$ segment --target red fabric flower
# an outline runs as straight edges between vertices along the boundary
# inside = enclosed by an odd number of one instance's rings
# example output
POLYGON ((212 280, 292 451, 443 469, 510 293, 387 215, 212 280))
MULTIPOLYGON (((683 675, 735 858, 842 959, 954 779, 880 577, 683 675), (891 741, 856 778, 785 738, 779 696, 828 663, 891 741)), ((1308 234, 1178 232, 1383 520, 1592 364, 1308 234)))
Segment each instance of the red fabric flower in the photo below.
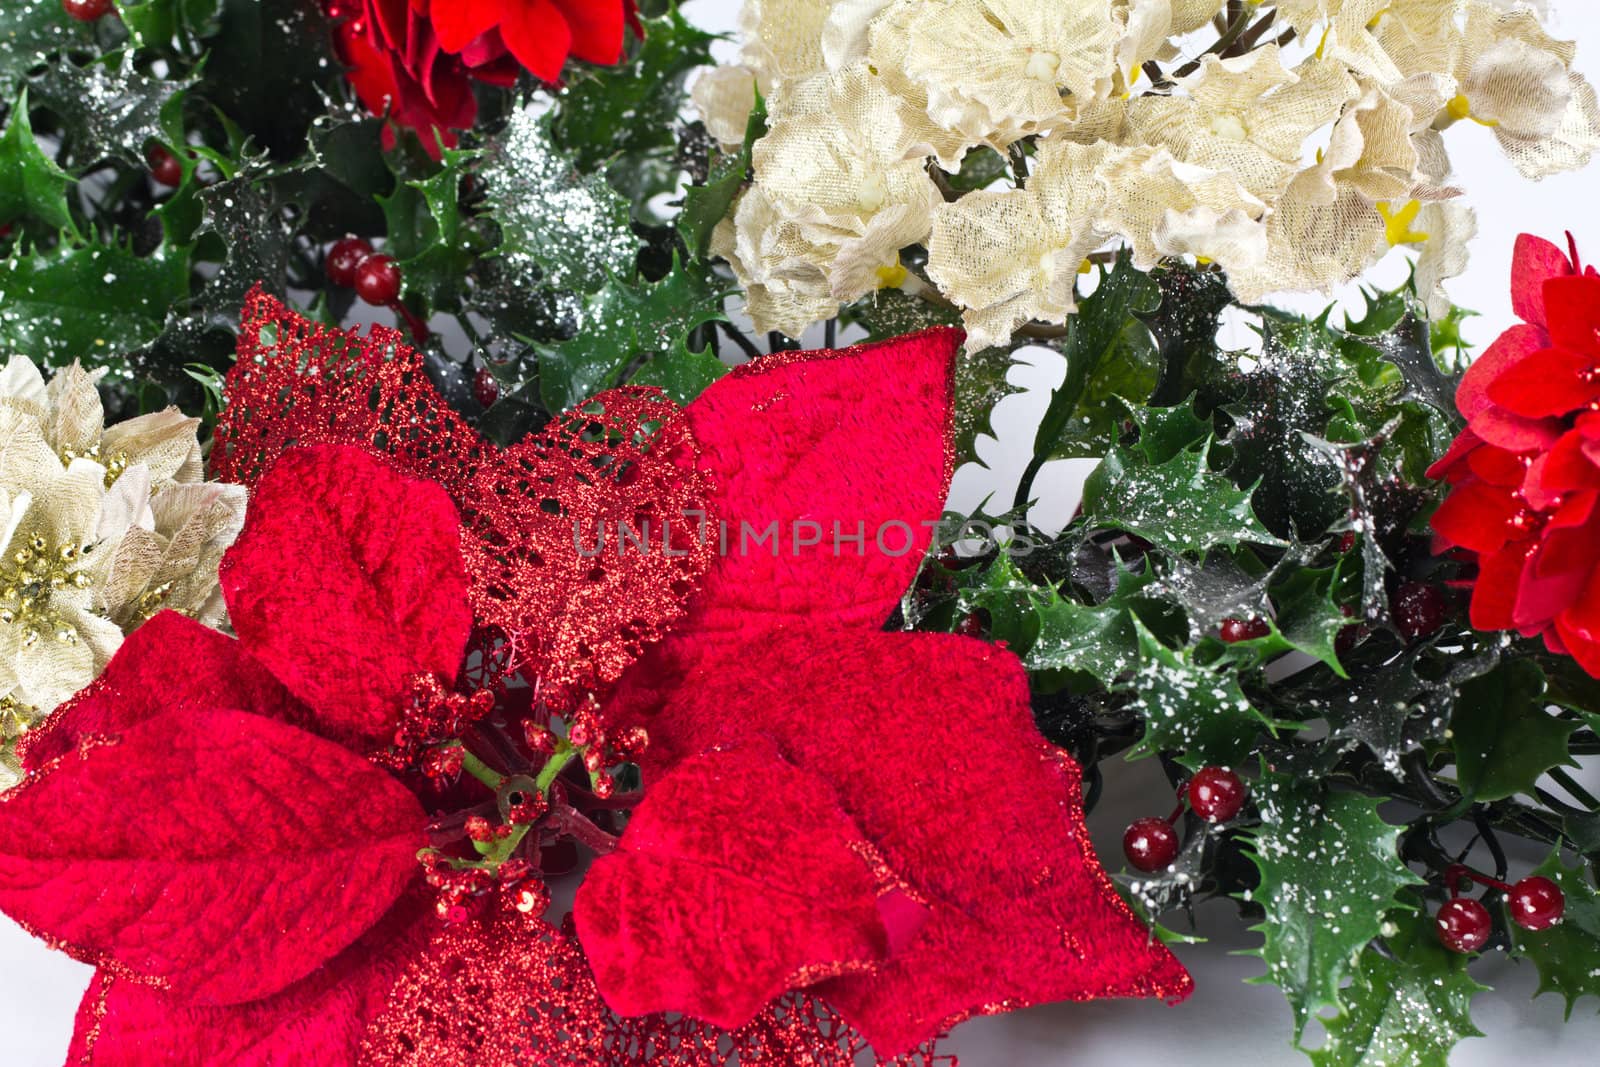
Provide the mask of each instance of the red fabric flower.
POLYGON ((1451 492, 1432 518, 1440 548, 1461 549, 1476 559, 1479 573, 1472 584, 1471 621, 1476 628, 1517 630, 1525 636, 1542 635, 1551 651, 1571 654, 1590 674, 1600 677, 1600 331, 1600 274, 1581 268, 1575 246, 1570 257, 1551 243, 1524 234, 1517 242, 1512 274, 1513 308, 1524 322, 1504 332, 1465 373, 1456 400, 1469 425, 1428 473, 1451 483, 1451 492))
POLYGON ((520 68, 547 82, 557 81, 569 55, 596 64, 615 64, 622 58, 625 25, 639 29, 633 0, 325 0, 326 9, 338 22, 336 42, 350 82, 367 108, 419 133, 427 150, 437 153, 436 138, 453 147, 452 130, 470 128, 477 114, 470 79, 503 86, 513 84, 520 68))
MULTIPOLYGON (((162 614, 132 637, 100 680, 27 741, 28 780, 0 800, 0 907, 102 969, 81 1010, 74 1062, 101 1064, 400 1064, 557 1062, 602 1067, 648 1045, 664 1065, 764 1061, 851 1065, 862 1045, 824 1001, 886 1056, 907 1051, 965 1016, 1049 999, 1186 994, 1190 979, 1118 898, 1087 843, 1077 766, 1033 729, 1025 676, 1012 655, 974 639, 880 631, 925 550, 948 480, 954 333, 937 331, 876 346, 769 358, 712 387, 646 444, 631 424, 575 412, 572 435, 502 453, 472 443, 384 330, 369 343, 303 323, 254 296, 216 450, 219 464, 258 478, 248 524, 223 571, 239 641, 162 614), (575 938, 502 895, 481 919, 441 931, 418 900, 422 871, 413 854, 461 810, 494 810, 475 781, 432 792, 362 758, 394 736, 419 676, 449 685, 461 674, 476 605, 494 604, 498 674, 521 673, 535 707, 580 723, 597 695, 604 730, 647 729, 646 798, 615 845, 590 869, 578 896, 575 938), (639 512, 641 484, 667 495, 681 480, 730 528, 731 548, 686 571, 627 559, 587 561, 591 585, 637 576, 644 601, 577 632, 559 620, 601 607, 570 577, 572 526, 639 512), (302 393, 253 357, 269 336, 288 374, 328 375, 302 393), (545 542, 512 540, 503 517, 518 500, 521 524, 558 530, 545 542), (601 439, 626 463, 556 442, 601 439), (281 413, 300 446, 284 448, 268 429, 281 413), (779 537, 740 551, 743 529, 779 537), (511 566, 533 543, 551 558, 511 566)), ((544 829, 575 813, 582 777, 554 780, 544 829)), ((512 774, 512 729, 477 753, 512 774)))

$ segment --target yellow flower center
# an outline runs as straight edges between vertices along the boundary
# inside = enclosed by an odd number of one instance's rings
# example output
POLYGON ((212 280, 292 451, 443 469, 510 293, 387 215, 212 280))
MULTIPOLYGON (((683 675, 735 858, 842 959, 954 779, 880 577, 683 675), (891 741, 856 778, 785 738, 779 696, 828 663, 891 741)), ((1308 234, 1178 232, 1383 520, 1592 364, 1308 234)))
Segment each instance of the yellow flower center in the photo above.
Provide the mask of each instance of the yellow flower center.
POLYGON ((103 457, 100 444, 96 443, 81 453, 73 449, 64 449, 61 454, 62 463, 69 464, 76 459, 86 459, 105 466, 105 487, 110 488, 121 474, 125 472, 129 464, 129 457, 123 452, 114 453, 108 457, 103 457))
POLYGON ((1493 127, 1498 125, 1497 120, 1488 120, 1480 118, 1472 113, 1469 98, 1464 94, 1458 94, 1446 104, 1445 111, 1452 121, 1460 121, 1464 119, 1470 119, 1477 124, 1487 127, 1493 127))
POLYGON ((1053 53, 1046 51, 1040 51, 1030 54, 1024 69, 1025 76, 1037 80, 1053 82, 1060 65, 1060 57, 1053 53))
POLYGON ((53 545, 43 536, 35 534, 0 565, 0 624, 22 626, 22 647, 32 649, 47 632, 61 644, 76 645, 78 632, 51 609, 53 593, 64 588, 86 589, 93 584, 91 576, 77 568, 78 562, 92 551, 92 547, 82 547, 69 543, 53 545))
POLYGON ((908 276, 908 270, 896 260, 895 264, 878 267, 875 272, 880 288, 897 288, 904 284, 908 276))
POLYGON ((1376 203, 1376 209, 1385 222, 1387 243, 1392 247, 1425 243, 1429 238, 1430 234, 1412 230, 1411 226, 1418 218, 1422 205, 1419 201, 1411 200, 1396 212, 1388 201, 1376 203))

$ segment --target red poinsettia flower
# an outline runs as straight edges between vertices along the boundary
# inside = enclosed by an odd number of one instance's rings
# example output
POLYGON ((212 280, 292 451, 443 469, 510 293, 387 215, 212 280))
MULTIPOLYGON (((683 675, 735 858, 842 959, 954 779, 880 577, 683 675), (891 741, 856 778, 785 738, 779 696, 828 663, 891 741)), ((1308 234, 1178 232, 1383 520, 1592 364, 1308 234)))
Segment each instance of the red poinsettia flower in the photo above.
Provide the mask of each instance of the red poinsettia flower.
POLYGON ((1570 654, 1590 673, 1600 677, 1600 331, 1600 275, 1548 242, 1524 234, 1517 243, 1512 275, 1513 307, 1523 323, 1504 332, 1467 371, 1457 393, 1457 404, 1469 424, 1429 474, 1447 480, 1453 488, 1432 519, 1441 547, 1461 549, 1477 558, 1478 574, 1472 584, 1471 621, 1476 628, 1517 630, 1526 636, 1542 635, 1550 650, 1570 654))
POLYGON ((1187 993, 1189 977, 1118 898, 1087 843, 1077 766, 1033 729, 1024 674, 1012 655, 972 638, 881 631, 926 546, 948 479, 954 333, 936 332, 865 348, 770 358, 726 378, 674 419, 651 407, 648 438, 618 422, 631 396, 600 397, 553 431, 501 454, 468 437, 389 330, 366 342, 304 322, 258 294, 246 312, 239 365, 214 453, 223 469, 256 483, 250 518, 223 571, 237 642, 169 614, 141 628, 98 682, 27 743, 28 779, 0 802, 0 908, 102 968, 81 1010, 73 1062, 101 1064, 524 1063, 531 1048, 573 1064, 615 1064, 646 1044, 675 1065, 808 1057, 843 1067, 861 1048, 834 1009, 883 1055, 903 1053, 965 1016, 1044 1000, 1187 993), (470 778, 441 791, 362 757, 414 736, 407 712, 422 679, 445 689, 462 677, 473 625, 492 617, 502 640, 487 651, 531 685, 500 691, 499 721, 459 724, 431 753, 468 751, 496 798, 470 778), (584 555, 573 528, 680 506, 685 485, 729 532, 728 552, 584 555), (618 839, 578 817, 577 798, 605 799, 584 733, 642 731, 645 798, 618 839), (579 890, 574 937, 540 920, 542 893, 498 893, 530 873, 542 832, 566 829, 601 854, 579 890), (463 858, 456 873, 488 900, 482 917, 442 929, 422 901, 418 848, 465 824, 498 868, 463 858), (513 828, 451 814, 491 811, 510 796, 534 812, 513 828), (512 739, 514 692, 530 718, 527 747, 512 739), (582 748, 589 778, 549 774, 582 748), (570 724, 554 743, 536 721, 542 711, 570 724))
POLYGON ((512 84, 522 68, 548 83, 557 81, 569 56, 597 64, 613 65, 622 59, 625 25, 639 29, 633 0, 324 0, 329 14, 338 20, 337 45, 352 85, 367 108, 419 133, 427 150, 436 152, 436 137, 453 146, 451 130, 469 128, 477 115, 470 79, 503 86, 512 84))

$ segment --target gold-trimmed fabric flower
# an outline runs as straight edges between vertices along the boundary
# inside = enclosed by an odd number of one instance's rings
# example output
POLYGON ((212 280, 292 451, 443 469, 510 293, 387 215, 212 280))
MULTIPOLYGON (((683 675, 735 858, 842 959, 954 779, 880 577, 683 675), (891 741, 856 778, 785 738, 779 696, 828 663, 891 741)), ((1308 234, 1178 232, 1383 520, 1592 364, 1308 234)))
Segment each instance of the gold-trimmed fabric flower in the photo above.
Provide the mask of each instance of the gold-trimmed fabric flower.
POLYGON ((243 487, 204 482, 197 421, 170 409, 107 427, 96 384, 104 372, 90 372, 75 364, 58 372, 48 384, 31 361, 14 356, 0 374, 0 671, 0 784, 9 785, 17 772, 10 755, 13 741, 38 719, 93 680, 132 630, 163 608, 177 609, 207 625, 221 625, 224 615, 216 575, 221 556, 242 527, 246 498, 243 487))

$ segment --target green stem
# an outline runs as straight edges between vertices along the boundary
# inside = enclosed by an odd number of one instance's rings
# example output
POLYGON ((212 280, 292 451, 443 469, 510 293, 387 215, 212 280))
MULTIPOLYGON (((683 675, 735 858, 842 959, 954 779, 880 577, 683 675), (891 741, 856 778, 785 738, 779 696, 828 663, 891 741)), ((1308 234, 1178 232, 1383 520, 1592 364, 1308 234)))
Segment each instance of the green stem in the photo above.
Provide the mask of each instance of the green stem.
POLYGON ((539 773, 535 781, 537 788, 544 793, 548 793, 550 787, 570 762, 579 754, 578 749, 572 746, 567 741, 561 740, 539 773))
POLYGON ((462 766, 465 770, 491 790, 498 792, 504 781, 504 776, 494 770, 472 753, 461 746, 463 754, 462 766))

